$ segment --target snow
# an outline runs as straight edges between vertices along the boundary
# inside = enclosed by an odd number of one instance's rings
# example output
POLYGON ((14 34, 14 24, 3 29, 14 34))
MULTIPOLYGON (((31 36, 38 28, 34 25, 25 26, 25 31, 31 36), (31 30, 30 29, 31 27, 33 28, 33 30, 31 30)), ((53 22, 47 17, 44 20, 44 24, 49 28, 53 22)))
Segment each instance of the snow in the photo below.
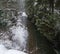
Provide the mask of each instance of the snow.
POLYGON ((34 5, 35 7, 37 4, 37 2, 35 2, 34 5))
POLYGON ((22 16, 28 17, 26 16, 28 15, 24 12, 22 12, 22 16))
POLYGON ((0 44, 0 54, 27 54, 27 53, 20 51, 12 49, 8 50, 9 49, 6 49, 4 45, 0 44))

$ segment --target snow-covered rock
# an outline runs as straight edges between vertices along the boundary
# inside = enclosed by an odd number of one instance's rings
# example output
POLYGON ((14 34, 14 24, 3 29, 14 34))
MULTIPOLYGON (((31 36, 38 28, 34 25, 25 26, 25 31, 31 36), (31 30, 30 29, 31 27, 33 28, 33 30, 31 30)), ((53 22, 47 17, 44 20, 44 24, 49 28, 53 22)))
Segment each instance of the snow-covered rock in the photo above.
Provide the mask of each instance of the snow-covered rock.
POLYGON ((5 54, 27 54, 21 51, 10 49, 12 50, 8 50, 5 54))
POLYGON ((7 50, 4 46, 4 45, 1 44, 0 47, 0 54, 4 54, 7 50))
POLYGON ((5 46, 1 44, 0 47, 0 54, 27 54, 27 53, 20 51, 12 49, 9 50, 5 48, 5 46))

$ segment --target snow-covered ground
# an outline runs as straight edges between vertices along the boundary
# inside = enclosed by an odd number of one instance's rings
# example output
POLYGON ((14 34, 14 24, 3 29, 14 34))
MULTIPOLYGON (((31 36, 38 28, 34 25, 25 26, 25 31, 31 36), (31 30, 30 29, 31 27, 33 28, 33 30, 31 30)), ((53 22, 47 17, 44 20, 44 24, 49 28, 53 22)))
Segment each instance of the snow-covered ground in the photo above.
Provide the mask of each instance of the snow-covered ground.
POLYGON ((27 54, 27 53, 20 51, 12 49, 8 50, 9 49, 5 48, 5 46, 1 44, 0 47, 0 54, 27 54))

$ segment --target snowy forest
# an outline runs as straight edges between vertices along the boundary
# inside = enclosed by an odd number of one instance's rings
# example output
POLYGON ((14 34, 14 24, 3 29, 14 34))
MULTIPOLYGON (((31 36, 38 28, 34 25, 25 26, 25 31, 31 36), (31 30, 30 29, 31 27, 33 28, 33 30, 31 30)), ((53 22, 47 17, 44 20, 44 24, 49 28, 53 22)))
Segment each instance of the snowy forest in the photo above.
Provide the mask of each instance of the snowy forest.
POLYGON ((0 0, 0 54, 60 54, 60 0, 0 0))

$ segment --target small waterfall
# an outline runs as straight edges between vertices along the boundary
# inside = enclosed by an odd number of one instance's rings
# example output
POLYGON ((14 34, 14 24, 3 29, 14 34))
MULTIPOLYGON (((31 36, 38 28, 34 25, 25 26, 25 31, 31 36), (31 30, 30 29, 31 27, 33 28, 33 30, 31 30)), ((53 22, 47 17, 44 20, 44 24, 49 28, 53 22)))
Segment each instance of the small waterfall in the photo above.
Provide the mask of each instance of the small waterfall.
MULTIPOLYGON (((26 25, 25 27, 26 23, 25 18, 27 18, 23 15, 19 15, 16 23, 16 26, 12 26, 10 29, 10 30, 12 34, 12 38, 14 47, 15 48, 19 49, 24 51, 26 48, 26 44, 28 35, 28 31, 26 25), (17 47, 18 45, 18 48, 17 47)), ((23 13, 22 12, 22 14, 23 14, 23 13)))

